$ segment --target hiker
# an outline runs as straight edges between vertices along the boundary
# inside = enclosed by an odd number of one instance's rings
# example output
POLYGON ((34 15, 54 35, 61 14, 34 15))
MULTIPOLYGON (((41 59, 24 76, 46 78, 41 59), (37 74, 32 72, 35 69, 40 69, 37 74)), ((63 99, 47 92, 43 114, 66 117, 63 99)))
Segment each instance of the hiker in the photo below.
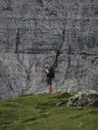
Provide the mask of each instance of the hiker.
POLYGON ((50 64, 46 64, 45 66, 45 70, 47 77, 47 81, 48 89, 49 93, 52 93, 52 78, 54 78, 54 72, 53 68, 48 65, 50 64))

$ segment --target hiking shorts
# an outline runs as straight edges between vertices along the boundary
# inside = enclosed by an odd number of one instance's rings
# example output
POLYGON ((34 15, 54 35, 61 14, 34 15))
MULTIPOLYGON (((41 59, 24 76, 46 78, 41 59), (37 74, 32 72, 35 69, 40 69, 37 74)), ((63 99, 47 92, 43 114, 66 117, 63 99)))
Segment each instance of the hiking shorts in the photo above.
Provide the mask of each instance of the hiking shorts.
POLYGON ((47 85, 52 85, 52 78, 48 77, 47 78, 47 85))

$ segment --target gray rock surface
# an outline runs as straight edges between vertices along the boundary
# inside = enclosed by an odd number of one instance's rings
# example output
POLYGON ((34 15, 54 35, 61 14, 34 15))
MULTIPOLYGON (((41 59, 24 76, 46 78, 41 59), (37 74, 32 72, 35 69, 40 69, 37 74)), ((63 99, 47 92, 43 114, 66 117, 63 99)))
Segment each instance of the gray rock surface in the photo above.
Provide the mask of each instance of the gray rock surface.
POLYGON ((98 0, 0 0, 0 99, 3 99, 20 95, 28 93, 40 93, 47 92, 46 77, 44 70, 44 66, 48 61, 51 65, 55 64, 56 68, 56 76, 53 82, 53 91, 59 91, 63 92, 68 91, 79 91, 89 89, 98 90, 98 0))
POLYGON ((77 107, 81 106, 92 105, 98 105, 98 92, 97 92, 93 90, 88 90, 90 91, 80 92, 74 96, 70 98, 67 104, 67 106, 79 106, 77 107))

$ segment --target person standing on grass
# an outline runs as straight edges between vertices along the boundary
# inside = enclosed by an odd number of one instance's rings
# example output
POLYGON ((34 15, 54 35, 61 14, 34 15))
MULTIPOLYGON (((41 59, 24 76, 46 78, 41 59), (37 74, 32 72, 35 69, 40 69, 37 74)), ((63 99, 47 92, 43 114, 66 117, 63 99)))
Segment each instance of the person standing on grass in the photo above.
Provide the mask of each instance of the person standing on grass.
POLYGON ((47 76, 47 80, 48 90, 49 93, 52 93, 52 78, 54 78, 54 71, 53 67, 50 67, 49 64, 46 64, 45 67, 45 71, 47 76))

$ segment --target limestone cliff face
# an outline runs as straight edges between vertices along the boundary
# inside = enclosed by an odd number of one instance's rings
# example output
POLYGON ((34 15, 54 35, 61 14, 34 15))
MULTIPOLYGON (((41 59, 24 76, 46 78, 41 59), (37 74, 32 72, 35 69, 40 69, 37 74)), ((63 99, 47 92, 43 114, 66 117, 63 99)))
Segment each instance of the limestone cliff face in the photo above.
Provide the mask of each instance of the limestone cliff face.
POLYGON ((3 99, 20 95, 28 93, 38 93, 47 92, 46 77, 44 70, 44 66, 47 62, 52 65, 54 64, 56 68, 56 76, 53 82, 53 91, 79 91, 87 89, 91 89, 98 90, 98 0, 0 0, 0 99, 3 99))

